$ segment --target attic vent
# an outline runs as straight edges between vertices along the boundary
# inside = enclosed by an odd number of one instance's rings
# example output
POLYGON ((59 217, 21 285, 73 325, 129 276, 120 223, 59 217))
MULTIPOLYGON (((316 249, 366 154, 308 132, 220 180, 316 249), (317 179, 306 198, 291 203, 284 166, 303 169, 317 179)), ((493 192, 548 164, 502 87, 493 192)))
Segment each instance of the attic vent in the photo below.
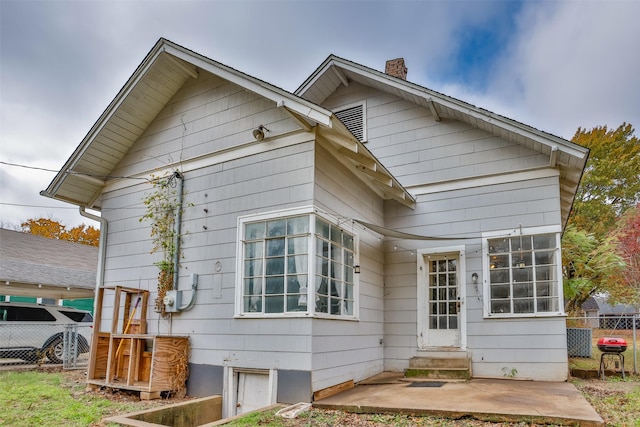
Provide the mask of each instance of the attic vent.
POLYGON ((357 104, 359 105, 354 105, 339 111, 335 111, 335 115, 360 142, 366 142, 365 114, 364 104, 357 104))

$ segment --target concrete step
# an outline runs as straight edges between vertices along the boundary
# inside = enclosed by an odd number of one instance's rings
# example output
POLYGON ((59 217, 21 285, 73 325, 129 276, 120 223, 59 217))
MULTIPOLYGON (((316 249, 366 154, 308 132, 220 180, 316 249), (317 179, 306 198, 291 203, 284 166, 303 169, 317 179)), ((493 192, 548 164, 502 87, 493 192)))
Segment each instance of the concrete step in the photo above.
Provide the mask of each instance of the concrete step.
POLYGON ((468 357, 463 358, 435 357, 414 357, 409 360, 409 368, 412 369, 469 369, 471 363, 468 357))
POLYGON ((405 378, 446 379, 467 380, 471 378, 471 361, 469 357, 415 357, 409 360, 409 367, 405 372, 405 378))

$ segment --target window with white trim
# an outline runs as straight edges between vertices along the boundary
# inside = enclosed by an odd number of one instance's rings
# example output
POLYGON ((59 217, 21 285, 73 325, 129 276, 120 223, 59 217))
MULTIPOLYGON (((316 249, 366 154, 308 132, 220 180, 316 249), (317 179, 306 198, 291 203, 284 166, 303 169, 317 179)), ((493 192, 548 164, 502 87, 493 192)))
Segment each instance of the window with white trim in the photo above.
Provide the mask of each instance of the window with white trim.
POLYGON ((561 264, 560 257, 560 240, 558 232, 547 234, 524 235, 494 238, 486 239, 486 255, 488 259, 488 310, 490 316, 509 315, 518 316, 560 314, 564 311, 561 305, 562 285, 560 273, 561 264))
POLYGON ((239 223, 241 253, 239 267, 238 304, 237 311, 238 315, 314 315, 347 318, 355 318, 357 314, 356 299, 357 292, 354 271, 357 243, 355 234, 317 214, 311 213, 287 215, 285 211, 276 214, 240 218, 239 223))

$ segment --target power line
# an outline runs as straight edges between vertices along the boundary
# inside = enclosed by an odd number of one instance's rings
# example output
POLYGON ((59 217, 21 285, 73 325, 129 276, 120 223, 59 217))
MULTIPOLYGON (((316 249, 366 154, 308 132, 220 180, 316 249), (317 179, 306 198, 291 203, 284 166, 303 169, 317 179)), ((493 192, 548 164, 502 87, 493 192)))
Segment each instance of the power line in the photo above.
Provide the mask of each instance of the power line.
MULTIPOLYGON (((148 181, 148 178, 138 177, 122 176, 100 175, 85 173, 83 173, 67 170, 63 172, 70 175, 86 176, 94 178, 103 179, 126 179, 141 180, 148 181)), ((52 169, 37 167, 1 161, 0 160, 0 164, 28 169, 33 170, 38 170, 42 171, 55 173, 59 173, 60 171, 52 169)))

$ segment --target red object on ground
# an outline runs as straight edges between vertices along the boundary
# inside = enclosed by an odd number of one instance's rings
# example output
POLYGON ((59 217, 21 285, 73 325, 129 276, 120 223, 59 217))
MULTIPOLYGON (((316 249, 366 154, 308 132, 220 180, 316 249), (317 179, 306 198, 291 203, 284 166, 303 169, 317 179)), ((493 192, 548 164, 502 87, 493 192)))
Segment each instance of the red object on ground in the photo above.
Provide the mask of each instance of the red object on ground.
POLYGON ((607 353, 620 353, 624 352, 627 348, 627 344, 625 339, 620 338, 610 337, 603 337, 598 340, 597 345, 600 351, 607 353))

